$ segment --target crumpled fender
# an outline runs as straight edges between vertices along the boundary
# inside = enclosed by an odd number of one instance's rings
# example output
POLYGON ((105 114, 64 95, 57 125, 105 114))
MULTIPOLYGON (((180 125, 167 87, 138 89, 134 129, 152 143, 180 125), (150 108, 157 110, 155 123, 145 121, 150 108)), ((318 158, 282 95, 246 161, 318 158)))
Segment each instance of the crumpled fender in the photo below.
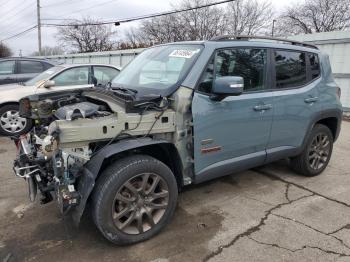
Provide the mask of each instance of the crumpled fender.
POLYGON ((123 140, 117 143, 112 144, 102 149, 86 163, 84 167, 78 183, 77 190, 81 196, 80 202, 72 211, 72 218, 76 225, 78 225, 85 209, 86 204, 89 197, 95 185, 95 182, 103 163, 105 159, 122 152, 132 149, 140 148, 146 146, 160 144, 169 144, 169 142, 165 140, 159 140, 150 138, 146 137, 148 138, 143 138, 123 140))

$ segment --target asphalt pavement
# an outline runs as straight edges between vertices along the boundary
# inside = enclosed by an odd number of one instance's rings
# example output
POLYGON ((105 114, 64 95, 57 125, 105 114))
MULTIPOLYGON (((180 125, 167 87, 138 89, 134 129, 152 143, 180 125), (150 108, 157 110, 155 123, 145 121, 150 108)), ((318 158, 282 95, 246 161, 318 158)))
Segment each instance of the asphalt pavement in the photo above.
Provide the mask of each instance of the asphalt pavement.
POLYGON ((0 137, 0 261, 157 261, 161 262, 172 261, 304 261, 350 261, 350 122, 343 122, 340 137, 335 145, 331 161, 327 169, 320 176, 309 178, 299 176, 289 169, 287 161, 281 161, 251 170, 218 179, 199 185, 187 187, 179 196, 179 203, 172 223, 157 236, 150 240, 133 246, 120 247, 112 245, 102 237, 94 225, 89 213, 85 214, 79 229, 72 226, 69 220, 63 218, 54 202, 44 205, 29 202, 26 184, 22 179, 15 177, 12 171, 12 163, 15 156, 15 147, 9 139, 0 137))

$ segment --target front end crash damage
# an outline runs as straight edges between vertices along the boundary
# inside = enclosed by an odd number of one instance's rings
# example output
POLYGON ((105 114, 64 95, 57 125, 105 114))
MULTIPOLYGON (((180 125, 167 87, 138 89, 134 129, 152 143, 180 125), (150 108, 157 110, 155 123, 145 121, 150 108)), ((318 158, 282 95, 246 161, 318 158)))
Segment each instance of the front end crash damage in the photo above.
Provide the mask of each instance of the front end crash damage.
POLYGON ((157 97, 135 100, 121 92, 109 91, 97 89, 80 91, 73 94, 66 92, 28 97, 22 100, 20 107, 21 115, 34 119, 36 124, 32 131, 28 134, 15 139, 18 152, 14 165, 14 170, 17 176, 23 178, 28 182, 30 199, 34 201, 37 190, 42 194, 41 203, 46 203, 56 199, 63 214, 71 213, 75 222, 79 222, 90 194, 94 187, 96 179, 106 160, 112 161, 115 156, 121 153, 137 153, 138 148, 157 144, 162 145, 170 144, 175 145, 178 150, 185 183, 189 183, 191 175, 192 153, 190 144, 192 140, 192 129, 189 109, 192 91, 186 88, 181 88, 170 98, 157 97))

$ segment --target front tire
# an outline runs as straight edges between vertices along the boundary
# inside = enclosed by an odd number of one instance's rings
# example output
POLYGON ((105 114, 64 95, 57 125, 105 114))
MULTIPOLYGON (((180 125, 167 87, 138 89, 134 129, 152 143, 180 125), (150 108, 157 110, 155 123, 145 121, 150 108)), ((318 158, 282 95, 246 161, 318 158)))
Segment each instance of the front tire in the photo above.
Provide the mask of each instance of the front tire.
POLYGON ((329 128, 321 124, 316 124, 312 130, 310 136, 302 153, 299 155, 291 159, 291 165, 294 170, 298 173, 305 176, 309 176, 309 177, 318 175, 324 171, 328 164, 331 157, 332 152, 333 148, 333 136, 329 128))
POLYGON ((92 211, 94 222, 105 238, 114 243, 119 245, 132 244, 146 240, 154 236, 162 230, 170 221, 174 213, 176 207, 178 192, 176 180, 171 170, 163 163, 149 156, 141 155, 135 155, 119 160, 106 169, 101 175, 96 184, 92 198, 92 211))
POLYGON ((0 135, 7 136, 16 136, 27 133, 32 127, 32 121, 28 119, 20 117, 19 114, 19 106, 15 104, 9 104, 11 105, 7 105, 0 107, 0 135))

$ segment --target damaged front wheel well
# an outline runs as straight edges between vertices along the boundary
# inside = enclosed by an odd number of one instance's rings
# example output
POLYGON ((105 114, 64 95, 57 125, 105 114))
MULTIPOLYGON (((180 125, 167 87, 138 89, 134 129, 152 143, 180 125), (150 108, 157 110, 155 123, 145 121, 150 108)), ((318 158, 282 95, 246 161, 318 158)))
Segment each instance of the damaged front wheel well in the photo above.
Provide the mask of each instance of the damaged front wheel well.
MULTIPOLYGON (((159 144, 143 146, 118 153, 107 158, 103 162, 99 174, 112 163, 127 156, 132 155, 139 154, 148 155, 162 162, 170 168, 174 175, 176 179, 179 190, 184 185, 183 178, 183 171, 182 173, 183 167, 182 162, 177 150, 173 144, 169 143, 165 143, 163 144, 159 144)), ((95 179, 98 180, 99 176, 95 179)))

